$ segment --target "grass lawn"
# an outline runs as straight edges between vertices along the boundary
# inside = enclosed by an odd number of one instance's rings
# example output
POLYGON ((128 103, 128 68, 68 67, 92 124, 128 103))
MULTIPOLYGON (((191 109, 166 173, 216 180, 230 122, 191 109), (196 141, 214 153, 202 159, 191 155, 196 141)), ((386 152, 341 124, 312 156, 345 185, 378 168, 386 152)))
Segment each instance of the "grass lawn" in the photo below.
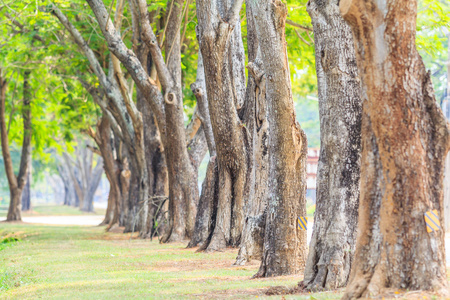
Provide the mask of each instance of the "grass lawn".
MULTIPOLYGON (((234 249, 210 254, 196 253, 194 249, 185 249, 185 244, 160 244, 156 241, 134 239, 130 240, 130 234, 112 233, 105 233, 102 227, 60 226, 50 226, 0 222, 0 299, 122 299, 126 298, 173 299, 199 298, 204 299, 253 299, 257 298, 288 299, 339 299, 343 291, 266 297, 267 288, 275 286, 293 287, 301 280, 301 276, 289 276, 259 279, 251 279, 258 269, 259 262, 255 261, 248 266, 238 267, 232 266, 238 251, 234 249)), ((440 299, 433 295, 407 293, 402 295, 395 291, 392 296, 384 299, 440 299)))
MULTIPOLYGON (((104 215, 106 210, 104 209, 95 209, 95 213, 87 213, 80 210, 79 208, 61 205, 56 205, 43 205, 33 206, 31 211, 26 212, 22 212, 22 217, 39 216, 55 216, 76 215, 104 215)), ((8 208, 7 206, 0 206, 0 217, 6 217, 8 208)))
MULTIPOLYGON (((211 254, 197 253, 192 249, 185 249, 185 244, 160 244, 156 241, 134 239, 130 241, 129 234, 105 233, 103 228, 96 227, 58 226, 46 226, 22 224, 9 224, 2 222, 0 226, 0 237, 20 237, 21 241, 0 245, 0 299, 48 298, 61 299, 75 299, 164 298, 240 298, 265 298, 264 294, 267 287, 280 285, 292 287, 302 279, 298 276, 289 276, 266 279, 249 279, 256 273, 259 264, 255 261, 250 266, 232 267, 237 251, 233 250, 211 254)), ((310 298, 312 294, 289 296, 285 298, 306 299, 336 299, 340 294, 322 293, 310 298)), ((279 299, 280 295, 273 298, 279 299)))

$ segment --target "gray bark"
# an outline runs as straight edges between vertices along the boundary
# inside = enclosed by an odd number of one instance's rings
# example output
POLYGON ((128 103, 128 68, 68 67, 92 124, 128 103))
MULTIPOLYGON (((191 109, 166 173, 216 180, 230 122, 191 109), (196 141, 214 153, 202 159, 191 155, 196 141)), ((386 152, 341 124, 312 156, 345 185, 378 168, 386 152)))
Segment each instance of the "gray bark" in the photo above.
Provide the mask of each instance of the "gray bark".
POLYGON ((269 189, 267 183, 269 179, 269 172, 268 129, 269 127, 267 115, 266 90, 266 78, 264 74, 258 40, 251 5, 246 6, 247 22, 247 39, 248 57, 249 63, 247 67, 249 71, 246 94, 246 99, 241 113, 243 119, 250 134, 248 151, 250 156, 249 171, 249 186, 247 200, 245 207, 245 219, 239 253, 235 265, 242 265, 254 258, 261 260, 263 251, 265 224, 265 214, 269 189))
POLYGON ((338 1, 322 1, 312 0, 308 2, 307 10, 311 17, 314 33, 316 56, 316 69, 318 80, 321 145, 317 176, 317 191, 316 206, 312 239, 310 243, 303 284, 309 290, 336 289, 345 286, 348 280, 354 253, 359 199, 360 158, 361 146, 361 107, 360 84, 356 62, 356 56, 353 44, 353 38, 351 30, 340 15, 338 1))
POLYGON ((242 42, 239 17, 242 1, 224 1, 220 0, 210 1, 196 1, 198 22, 197 33, 204 64, 209 109, 216 148, 219 177, 219 190, 215 224, 210 239, 202 246, 208 251, 217 251, 229 246, 239 246, 241 239, 241 235, 244 222, 244 208, 248 171, 248 156, 247 151, 248 133, 238 114, 238 110, 242 105, 245 95, 245 76, 244 67, 245 59, 242 42))
POLYGON ((263 254, 261 265, 256 277, 264 276, 265 277, 298 273, 304 266, 306 259, 306 231, 297 228, 297 218, 306 216, 306 161, 307 145, 306 136, 296 120, 291 87, 285 36, 285 22, 287 14, 287 7, 279 0, 263 0, 248 2, 253 12, 257 35, 262 56, 264 75, 266 79, 266 98, 268 109, 269 135, 269 193, 266 219, 263 254))
MULTIPOLYGON (((94 97, 94 99, 101 108, 103 113, 107 115, 110 120, 114 133, 122 139, 126 147, 132 168, 136 172, 132 175, 138 177, 133 182, 136 187, 132 189, 138 193, 129 194, 138 198, 127 202, 138 203, 143 203, 148 201, 148 190, 147 186, 148 180, 145 165, 145 156, 143 142, 143 136, 142 119, 134 103, 130 98, 128 94, 124 91, 121 79, 120 68, 114 70, 110 77, 106 76, 94 53, 78 31, 62 12, 53 4, 50 10, 60 21, 70 33, 79 47, 83 51, 100 83, 100 89, 109 101, 107 103, 100 97, 94 97), (116 128, 116 123, 120 128, 120 130, 116 128)), ((133 228, 133 224, 141 225, 139 221, 145 221, 132 214, 138 210, 133 208, 126 216, 125 221, 127 231, 137 230, 133 228)), ((105 28, 106 19, 101 25, 103 31, 105 28)), ((111 30, 115 26, 111 24, 111 30)), ((114 34, 118 34, 114 29, 114 34)))
POLYGON ((196 83, 191 84, 191 89, 197 100, 198 115, 201 122, 202 129, 205 135, 210 155, 210 160, 208 164, 205 178, 202 184, 202 192, 200 196, 193 235, 187 247, 204 246, 210 237, 213 231, 216 218, 215 210, 217 209, 218 197, 218 168, 216 160, 216 149, 211 122, 207 97, 203 59, 200 50, 199 52, 196 83))
MULTIPOLYGON (((111 21, 107 18, 108 13, 102 2, 97 0, 87 0, 95 15, 111 52, 118 58, 129 72, 134 81, 149 104, 156 117, 166 153, 169 175, 169 191, 171 204, 170 229, 163 241, 174 241, 183 239, 191 236, 194 225, 195 212, 198 196, 195 169, 190 163, 185 141, 186 141, 183 125, 182 102, 177 84, 177 70, 180 66, 171 65, 171 59, 177 60, 179 53, 175 54, 168 59, 168 65, 165 63, 148 19, 147 6, 145 1, 130 2, 133 13, 133 24, 140 22, 141 29, 140 36, 150 50, 164 93, 164 98, 159 90, 157 85, 150 77, 135 54, 126 47, 111 21), (166 122, 169 122, 167 127, 171 129, 167 133, 166 122), (135 20, 137 15, 140 20, 135 20)), ((174 28, 169 37, 173 43, 169 42, 170 45, 178 43, 179 34, 174 28)), ((180 24, 176 27, 177 20, 171 25, 178 28, 180 24)), ((174 14, 173 18, 179 18, 178 14, 174 14)), ((143 219, 141 223, 147 223, 143 219)), ((147 215, 144 211, 143 216, 147 215)))

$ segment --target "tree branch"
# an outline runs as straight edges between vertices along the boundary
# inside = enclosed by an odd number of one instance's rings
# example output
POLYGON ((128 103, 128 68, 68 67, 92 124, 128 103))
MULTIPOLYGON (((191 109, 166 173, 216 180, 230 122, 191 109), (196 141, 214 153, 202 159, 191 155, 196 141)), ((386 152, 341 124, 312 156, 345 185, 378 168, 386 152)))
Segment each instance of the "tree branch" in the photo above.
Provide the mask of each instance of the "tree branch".
POLYGON ((313 29, 309 27, 301 25, 291 20, 287 19, 285 23, 295 27, 308 31, 313 31, 313 29))
POLYGON ((148 102, 152 110, 157 117, 160 129, 165 133, 165 121, 163 105, 163 98, 157 87, 150 82, 148 74, 147 74, 136 55, 130 50, 126 46, 121 39, 110 19, 107 19, 107 12, 102 0, 87 0, 87 1, 95 15, 111 52, 119 59, 128 71, 148 102), (106 30, 106 26, 108 23, 108 30, 106 30))

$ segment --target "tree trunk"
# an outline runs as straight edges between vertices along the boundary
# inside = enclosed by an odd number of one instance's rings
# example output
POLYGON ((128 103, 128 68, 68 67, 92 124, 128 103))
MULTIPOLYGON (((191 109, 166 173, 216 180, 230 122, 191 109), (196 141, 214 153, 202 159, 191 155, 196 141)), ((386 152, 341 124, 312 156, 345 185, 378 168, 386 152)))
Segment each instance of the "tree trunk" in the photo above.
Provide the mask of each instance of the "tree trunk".
MULTIPOLYGON (((92 94, 95 101, 101 108, 103 113, 107 115, 111 122, 113 128, 118 128, 113 132, 122 139, 127 151, 128 162, 133 170, 133 178, 129 181, 131 175, 126 167, 122 173, 124 181, 120 183, 123 189, 133 191, 129 193, 122 191, 122 195, 129 195, 136 198, 128 199, 128 204, 132 203, 140 205, 148 202, 148 177, 145 160, 142 122, 142 118, 124 84, 123 75, 118 61, 112 58, 114 69, 114 76, 107 77, 94 53, 78 31, 54 4, 49 9, 60 21, 70 33, 79 47, 83 51, 100 83, 101 89, 108 100, 108 104, 102 98, 95 95, 94 88, 87 85, 88 90, 92 94)), ((114 37, 122 42, 108 16, 109 15, 101 1, 87 1, 97 15, 100 27, 105 37, 111 39, 111 31, 114 37), (105 30, 107 21, 110 29, 105 30), (103 17, 98 17, 99 12, 103 17)), ((140 226, 140 222, 146 223, 145 219, 147 212, 144 205, 140 220, 133 214, 139 212, 138 208, 125 209, 121 216, 121 223, 126 226, 126 231, 133 231, 138 229, 133 224, 140 226)), ((151 83, 145 79, 145 84, 139 87, 150 97, 155 97, 157 101, 150 101, 159 118, 164 114, 157 106, 157 102, 161 102, 162 97, 156 89, 151 89, 151 83)), ((142 68, 138 68, 138 60, 128 60, 136 68, 132 69, 141 75, 142 68)), ((123 59, 124 52, 111 51, 116 55, 123 59)), ((120 47, 124 47, 123 43, 116 44, 120 47)), ((135 78, 138 83, 143 83, 135 78)), ((132 73, 133 77, 137 73, 132 73)), ((115 47, 108 45, 113 49, 115 47)))
MULTIPOLYGON (((190 165, 189 157, 187 152, 185 135, 183 123, 182 98, 178 97, 181 83, 178 87, 176 72, 170 66, 172 58, 167 59, 169 64, 165 63, 156 39, 149 22, 147 4, 144 0, 130 1, 133 19, 133 30, 145 43, 149 48, 158 73, 159 79, 164 91, 164 97, 160 91, 158 86, 150 77, 134 53, 127 49, 108 17, 108 13, 102 1, 96 0, 87 0, 95 15, 111 52, 118 58, 127 69, 138 87, 151 107, 157 119, 160 132, 162 137, 168 164, 169 180, 170 185, 171 213, 170 230, 163 241, 177 241, 191 236, 194 225, 195 208, 198 197, 198 188, 195 179, 194 167, 190 165), (139 32, 135 31, 139 22, 141 26, 139 32), (166 121, 171 125, 166 127, 166 121)), ((170 25, 177 29, 167 31, 167 46, 179 42, 179 24, 172 20, 170 25)), ((144 211, 148 208, 144 205, 140 223, 144 224, 148 223, 144 219, 148 214, 144 211)), ((129 110, 131 117, 136 118, 138 112, 129 110)), ((127 101, 127 108, 133 105, 133 101, 127 101)), ((181 18, 178 13, 174 13, 174 18, 181 18)), ((143 161, 134 168, 145 165, 143 161)), ((137 141, 141 142, 140 135, 137 141)), ((181 66, 177 63, 177 69, 181 66)), ((165 54, 169 55, 170 50, 165 54)), ((140 186, 145 182, 141 181, 140 186)))
MULTIPOLYGON (((173 0, 168 3, 170 12, 168 16, 165 43, 165 49, 167 72, 159 72, 158 75, 162 83, 166 99, 164 103, 165 111, 165 121, 167 129, 164 141, 164 151, 166 158, 169 182, 169 225, 166 234, 162 240, 164 242, 170 242, 181 241, 192 236, 193 232, 198 201, 198 192, 197 175, 190 161, 186 145, 186 138, 184 126, 183 101, 181 75, 181 58, 180 27, 182 18, 183 0, 173 0)), ((143 24, 144 28, 144 39, 152 52, 152 57, 156 57, 156 46, 148 43, 146 36, 149 32, 145 31, 148 24, 143 24)), ((141 11, 145 8, 140 7, 140 13, 146 15, 148 11, 141 11)))
MULTIPOLYGON (((445 231, 450 231, 450 154, 447 154, 445 161, 444 178, 444 225, 445 231)), ((450 108, 450 32, 448 35, 448 50, 447 73, 447 94, 446 105, 448 111, 450 108)), ((447 119, 449 119, 450 115, 446 115, 447 119)))
POLYGON ((191 85, 191 89, 196 97, 197 101, 198 114, 207 143, 210 156, 210 160, 208 164, 205 178, 202 184, 202 188, 198 206, 193 235, 188 245, 188 248, 199 246, 204 247, 209 243, 214 227, 216 220, 216 215, 218 200, 218 194, 219 190, 218 181, 219 176, 216 158, 216 149, 211 122, 207 97, 203 59, 200 50, 198 56, 197 75, 196 82, 191 85))
POLYGON ((23 127, 23 139, 21 156, 20 161, 19 172, 17 176, 14 173, 13 165, 10 153, 6 119, 5 118, 5 112, 6 92, 8 84, 7 80, 3 76, 1 68, 0 71, 0 134, 2 153, 10 191, 10 203, 6 221, 21 221, 21 202, 22 192, 25 185, 27 175, 29 171, 28 168, 31 157, 31 137, 32 133, 31 114, 31 109, 30 105, 31 101, 31 94, 29 82, 31 71, 25 71, 23 77, 23 105, 22 109, 23 127))
POLYGON ((239 246, 241 239, 241 235, 244 222, 244 213, 245 193, 247 185, 248 167, 249 159, 247 154, 248 132, 238 115, 238 110, 242 105, 245 95, 245 74, 244 70, 245 58, 242 42, 239 18, 239 11, 243 1, 235 1, 231 5, 230 1, 223 0, 207 1, 197 1, 197 13, 199 25, 197 33, 204 64, 207 95, 212 126, 217 153, 217 158, 219 177, 219 191, 216 218, 212 235, 210 240, 204 247, 208 251, 217 251, 229 246, 239 246))
POLYGON ((103 174, 103 161, 102 157, 98 157, 96 166, 95 167, 91 172, 89 179, 88 185, 85 194, 84 204, 81 210, 87 212, 94 212, 94 205, 93 207, 94 200, 94 196, 100 182, 102 174, 103 174))
POLYGON ((32 161, 30 157, 29 162, 29 170, 24 188, 22 193, 22 197, 21 202, 22 202, 22 206, 21 210, 24 211, 30 211, 31 209, 31 186, 32 174, 31 169, 32 171, 32 165, 31 163, 32 161))
POLYGON ((108 196, 107 211, 106 209, 105 218, 100 225, 108 225, 108 229, 119 222, 119 218, 121 207, 121 202, 122 196, 117 174, 118 174, 118 168, 115 158, 114 160, 113 145, 113 136, 111 132, 110 122, 106 115, 102 115, 101 121, 97 126, 97 134, 94 134, 93 137, 102 155, 105 174, 109 182, 110 188, 108 196))
POLYGON ((84 190, 82 186, 82 184, 78 177, 82 175, 80 172, 73 164, 72 158, 70 156, 67 152, 64 152, 63 155, 65 165, 69 173, 70 179, 75 191, 76 201, 72 204, 76 207, 82 207, 83 202, 84 198, 84 190))
POLYGON ((261 266, 256 276, 272 276, 292 274, 298 273, 304 266, 306 258, 306 230, 299 229, 297 225, 298 217, 306 217, 306 163, 307 143, 306 136, 296 120, 291 87, 285 36, 285 22, 287 14, 287 7, 279 0, 263 0, 256 2, 249 2, 253 11, 259 45, 261 51, 266 83, 266 99, 268 107, 269 137, 269 192, 264 241, 264 249, 261 266))
POLYGON ((127 218, 128 214, 128 203, 129 193, 131 181, 131 172, 129 169, 128 159, 126 156, 122 156, 120 162, 121 162, 119 170, 120 171, 118 175, 121 191, 122 197, 122 201, 120 207, 122 208, 120 212, 119 225, 126 227, 127 218))
POLYGON ((308 255, 303 283, 304 287, 309 290, 336 289, 345 286, 348 280, 354 253, 358 212, 360 167, 361 137, 361 107, 360 84, 356 63, 356 57, 351 29, 341 17, 337 0, 325 2, 316 0, 312 0, 308 2, 307 10, 311 17, 314 32, 316 55, 316 70, 318 79, 321 144, 317 178, 317 194, 313 233, 308 255))
POLYGON ((239 253, 235 263, 237 265, 242 265, 254 258, 260 260, 262 257, 264 240, 265 220, 265 214, 269 189, 267 184, 269 173, 268 130, 269 126, 267 118, 266 91, 266 80, 262 69, 261 52, 259 48, 255 25, 253 18, 253 12, 250 5, 246 6, 247 20, 247 38, 248 58, 249 62, 248 66, 249 74, 246 93, 246 99, 243 107, 240 113, 249 132, 249 143, 248 152, 250 156, 249 167, 249 188, 247 194, 245 206, 245 219, 239 253))
POLYGON ((69 171, 63 158, 59 156, 57 156, 59 162, 57 165, 57 167, 59 175, 63 182, 64 186, 64 205, 72 206, 75 205, 76 199, 76 195, 73 183, 70 176, 69 171))
POLYGON ((356 48, 358 68, 363 84, 361 184, 357 242, 354 261, 344 299, 370 297, 385 293, 387 289, 430 290, 439 290, 447 286, 444 243, 444 229, 428 233, 424 214, 431 210, 436 210, 441 223, 443 214, 443 183, 444 159, 449 147, 449 130, 447 122, 435 100, 431 81, 415 45, 417 2, 407 0, 385 1, 340 0, 341 13, 352 29, 356 48))

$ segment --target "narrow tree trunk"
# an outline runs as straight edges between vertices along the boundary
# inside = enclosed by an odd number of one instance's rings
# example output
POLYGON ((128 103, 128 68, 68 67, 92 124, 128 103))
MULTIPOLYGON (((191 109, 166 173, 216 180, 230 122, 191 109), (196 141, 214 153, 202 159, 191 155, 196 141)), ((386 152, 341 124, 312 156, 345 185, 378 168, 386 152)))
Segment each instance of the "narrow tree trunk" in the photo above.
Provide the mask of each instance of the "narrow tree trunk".
POLYGON ((314 0, 308 2, 307 10, 311 17, 314 32, 316 55, 316 67, 319 91, 319 105, 321 145, 317 176, 317 194, 313 233, 304 275, 303 285, 309 290, 336 289, 345 286, 348 280, 354 253, 359 199, 360 158, 361 146, 361 105, 360 86, 356 62, 356 57, 351 29, 341 17, 337 0, 325 2, 314 0))
POLYGON ((126 227, 127 219, 129 208, 128 203, 130 186, 131 182, 131 172, 129 168, 128 159, 126 156, 122 156, 120 162, 120 166, 119 171, 118 178, 120 185, 122 197, 121 208, 119 220, 119 225, 126 227))
POLYGON ((31 137, 32 133, 31 120, 31 109, 30 105, 31 101, 31 94, 29 82, 31 71, 25 71, 23 77, 23 105, 22 109, 23 127, 23 139, 21 157, 20 161, 19 172, 17 176, 14 174, 13 165, 9 149, 9 143, 5 113, 6 92, 8 83, 6 79, 4 79, 1 68, 0 71, 0 134, 2 153, 10 191, 10 203, 6 221, 21 221, 21 202, 22 192, 25 185, 26 179, 28 172, 29 161, 31 158, 31 137))
POLYGON ((449 129, 446 120, 436 102, 431 81, 415 45, 417 2, 409 0, 381 1, 340 0, 341 13, 352 29, 356 48, 358 66, 363 84, 361 184, 357 242, 354 261, 344 299, 371 297, 385 293, 386 289, 439 290, 447 286, 443 229, 428 234, 424 214, 435 209, 443 225, 443 183, 444 159, 449 147, 449 129))
POLYGON ((24 187, 24 189, 22 193, 22 200, 21 198, 22 206, 22 211, 30 211, 31 209, 31 185, 32 175, 31 168, 32 166, 31 161, 31 157, 29 160, 29 171, 26 179, 26 183, 24 187))
POLYGON ((100 182, 102 174, 103 174, 103 161, 102 157, 98 157, 96 166, 95 167, 91 172, 89 179, 88 186, 85 195, 84 204, 81 210, 87 212, 93 212, 94 210, 94 205, 93 207, 94 200, 94 196, 100 182))
POLYGON ((57 158, 59 162, 57 166, 58 172, 63 182, 64 186, 64 205, 73 206, 76 201, 76 195, 72 180, 71 179, 68 168, 67 167, 64 158, 57 156, 57 158))
POLYGON ((214 227, 216 220, 216 215, 218 200, 218 194, 219 190, 218 181, 219 176, 218 171, 216 147, 211 122, 207 97, 204 67, 201 51, 200 50, 198 56, 197 75, 196 82, 191 85, 191 89, 196 97, 199 118, 201 122, 202 130, 204 131, 210 156, 210 160, 208 164, 205 178, 202 184, 202 189, 199 201, 193 236, 188 244, 188 248, 199 246, 204 247, 209 243, 214 227))
POLYGON ((72 162, 73 162, 70 156, 67 152, 64 152, 63 155, 65 165, 69 173, 70 178, 71 180, 71 184, 73 185, 76 197, 76 202, 71 204, 75 206, 76 207, 82 207, 82 206, 84 199, 84 190, 81 182, 78 178, 82 175, 78 169, 74 166, 72 162))
MULTIPOLYGON (((444 223, 445 231, 450 231, 450 154, 447 154, 445 161, 444 182, 444 223)), ((447 110, 450 109, 450 32, 448 35, 448 50, 447 73, 447 100, 446 98, 447 106, 447 110)), ((449 118, 449 115, 446 115, 447 119, 449 118)))
POLYGON ((304 266, 306 259, 306 231, 298 228, 297 223, 297 217, 306 217, 306 161, 307 145, 306 136, 296 120, 291 87, 285 36, 285 22, 287 14, 287 7, 279 0, 260 0, 262 1, 246 3, 252 6, 257 35, 261 52, 266 80, 266 100, 268 105, 269 139, 269 192, 264 241, 264 251, 260 268, 256 276, 274 276, 298 273, 304 266))
POLYGON ((245 56, 243 49, 239 18, 239 11, 243 1, 232 2, 224 0, 206 1, 197 1, 197 14, 199 23, 198 37, 204 63, 207 95, 215 143, 217 150, 217 158, 219 177, 219 191, 216 218, 212 235, 208 243, 204 245, 207 251, 217 251, 229 246, 239 246, 241 239, 241 235, 244 222, 244 213, 245 193, 247 185, 248 163, 247 147, 249 134, 245 126, 241 121, 238 114, 245 97, 245 74, 244 70, 245 56))
POLYGON ((117 174, 118 172, 118 168, 114 158, 112 136, 110 124, 108 117, 106 115, 102 115, 101 121, 97 126, 97 134, 92 135, 102 155, 105 173, 108 180, 110 188, 108 196, 107 209, 106 208, 105 218, 100 225, 108 225, 108 229, 119 222, 119 216, 121 208, 121 199, 122 197, 117 174))

